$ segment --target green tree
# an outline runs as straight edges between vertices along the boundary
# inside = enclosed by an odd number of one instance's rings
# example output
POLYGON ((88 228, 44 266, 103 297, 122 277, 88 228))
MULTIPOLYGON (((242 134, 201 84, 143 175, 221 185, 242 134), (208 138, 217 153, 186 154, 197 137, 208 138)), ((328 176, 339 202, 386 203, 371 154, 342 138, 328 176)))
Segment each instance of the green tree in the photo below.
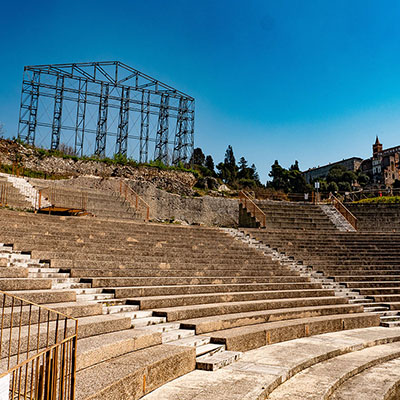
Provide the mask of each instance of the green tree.
POLYGON ((237 179, 237 173, 238 169, 234 155, 232 147, 229 145, 226 150, 225 155, 224 162, 217 165, 217 169, 219 170, 219 176, 223 181, 225 183, 230 184, 234 184, 237 179))
POLYGON ((332 181, 328 184, 327 189, 329 192, 334 193, 338 191, 339 189, 338 185, 337 184, 337 183, 332 181))
POLYGON ((192 155, 191 164, 197 165, 204 166, 205 162, 205 156, 201 148, 195 148, 192 155))
POLYGON ((275 160, 274 164, 271 166, 271 170, 269 174, 269 175, 272 179, 268 186, 276 190, 281 190, 285 192, 288 192, 287 171, 279 164, 278 160, 275 160))
POLYGON ((211 155, 207 155, 206 159, 205 160, 205 167, 213 173, 211 174, 215 174, 215 168, 213 159, 211 155))
POLYGON ((292 164, 289 170, 292 171, 300 171, 299 164, 297 160, 295 160, 294 164, 292 164))

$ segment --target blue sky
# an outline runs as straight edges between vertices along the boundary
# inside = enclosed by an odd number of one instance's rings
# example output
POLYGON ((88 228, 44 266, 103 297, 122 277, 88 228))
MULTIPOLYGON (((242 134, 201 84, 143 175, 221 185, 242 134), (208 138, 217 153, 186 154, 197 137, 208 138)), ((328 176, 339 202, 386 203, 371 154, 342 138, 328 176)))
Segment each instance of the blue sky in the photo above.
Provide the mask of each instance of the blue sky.
POLYGON ((27 1, 3 2, 0 15, 0 118, 8 136, 15 136, 17 129, 23 65, 72 62, 119 60, 196 97, 196 118, 195 145, 203 148, 205 154, 212 154, 216 162, 221 160, 228 144, 232 145, 237 159, 242 155, 251 163, 255 163, 264 182, 275 159, 287 167, 297 158, 302 169, 353 156, 370 157, 372 143, 378 134, 385 148, 400 144, 400 2, 388 0, 377 1, 367 0, 242 0, 208 0, 84 1, 43 1, 37 2, 27 1))

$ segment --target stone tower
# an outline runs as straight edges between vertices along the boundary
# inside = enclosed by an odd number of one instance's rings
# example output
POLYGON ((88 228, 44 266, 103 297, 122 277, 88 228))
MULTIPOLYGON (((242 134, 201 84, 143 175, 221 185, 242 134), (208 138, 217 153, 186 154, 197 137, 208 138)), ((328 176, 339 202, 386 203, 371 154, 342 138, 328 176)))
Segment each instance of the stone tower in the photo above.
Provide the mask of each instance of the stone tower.
POLYGON ((373 157, 376 157, 378 153, 382 152, 383 148, 382 144, 379 141, 378 135, 377 137, 376 135, 376 140, 374 145, 372 146, 373 148, 373 157))

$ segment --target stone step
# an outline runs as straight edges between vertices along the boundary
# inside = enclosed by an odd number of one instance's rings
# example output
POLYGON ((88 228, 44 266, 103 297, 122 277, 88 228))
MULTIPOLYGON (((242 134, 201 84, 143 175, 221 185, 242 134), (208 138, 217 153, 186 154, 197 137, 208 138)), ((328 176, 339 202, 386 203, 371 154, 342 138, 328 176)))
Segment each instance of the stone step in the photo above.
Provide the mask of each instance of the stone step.
POLYGON ((388 322, 381 322, 381 326, 391 328, 395 327, 399 327, 400 325, 400 321, 392 321, 388 322))
POLYGON ((60 283, 52 283, 52 288, 55 289, 65 289, 84 290, 90 288, 92 288, 91 287, 90 283, 79 283, 67 282, 64 282, 60 283))
POLYGON ((77 359, 77 369, 78 371, 125 354, 145 348, 161 344, 161 334, 157 332, 150 332, 146 330, 135 329, 135 330, 128 329, 104 334, 93 337, 83 338, 79 340, 77 359))
POLYGON ((361 306, 345 304, 343 305, 325 306, 305 307, 294 308, 251 312, 244 313, 224 314, 208 317, 198 318, 181 321, 181 328, 194 329, 196 334, 200 334, 238 327, 256 325, 262 323, 280 321, 285 321, 304 318, 333 315, 338 314, 362 313, 363 309, 361 306))
POLYGON ((288 299, 233 302, 218 303, 210 304, 199 304, 187 306, 160 308, 153 309, 153 315, 166 316, 168 321, 186 320, 188 319, 206 317, 226 314, 272 310, 297 308, 302 306, 309 307, 336 305, 348 304, 346 298, 335 297, 331 297, 303 298, 288 299))
POLYGON ((367 304, 372 303, 375 301, 372 299, 360 298, 356 298, 354 299, 349 299, 349 303, 352 304, 356 304, 369 305, 367 304))
POLYGON ((33 268, 35 267, 29 267, 29 273, 59 273, 62 271, 58 268, 42 267, 33 268))
POLYGON ((209 336, 197 335, 193 336, 192 336, 174 341, 173 345, 178 345, 196 347, 200 347, 209 344, 211 339, 209 336))
POLYGON ((196 368, 201 370, 214 371, 229 365, 238 360, 242 357, 242 352, 226 351, 222 351, 212 355, 206 355, 196 358, 196 368))
POLYGON ((352 377, 346 381, 335 390, 330 398, 332 400, 352 400, 356 399, 365 400, 379 400, 392 398, 394 399, 393 395, 398 391, 399 387, 400 365, 400 359, 397 359, 388 361, 372 367, 365 370, 352 377))
POLYGON ((302 400, 306 398, 310 400, 328 398, 334 393, 335 389, 345 382, 348 379, 367 369, 396 358, 400 357, 400 342, 386 344, 380 345, 346 354, 338 356, 332 359, 313 366, 299 373, 281 385, 269 395, 269 399, 274 400, 279 400, 290 397, 291 400, 302 400))
POLYGON ((39 304, 69 302, 76 300, 76 293, 72 290, 58 290, 53 289, 49 290, 40 290, 18 291, 10 291, 9 293, 27 300, 37 304, 39 304))
POLYGON ((381 321, 381 323, 384 322, 393 322, 400 321, 400 316, 399 314, 397 314, 392 315, 383 315, 380 317, 381 321))
POLYGON ((146 328, 147 329, 151 331, 159 332, 163 333, 175 330, 179 330, 180 328, 180 323, 175 322, 171 323, 168 322, 164 323, 155 325, 151 325, 146 328))
POLYGON ((174 307, 179 306, 223 302, 248 301, 254 300, 281 299, 300 297, 306 298, 320 296, 320 297, 329 296, 333 296, 333 291, 322 289, 306 289, 301 291, 294 290, 290 291, 283 290, 277 291, 265 291, 222 293, 214 293, 187 295, 181 295, 137 297, 131 299, 132 303, 139 304, 141 309, 153 309, 157 307, 174 307))
MULTIPOLYGON (((153 325, 161 324, 166 322, 166 318, 162 317, 154 317, 150 316, 152 317, 147 317, 139 318, 131 317, 132 319, 132 328, 140 328, 148 326, 153 325)), ((117 315, 129 316, 131 314, 125 312, 117 315)))
POLYGON ((374 306, 370 306, 368 303, 367 306, 364 306, 364 311, 367 312, 381 312, 386 311, 390 308, 389 307, 385 306, 379 306, 381 305, 374 306))
POLYGON ((320 289, 322 284, 316 283, 305 282, 303 283, 260 284, 259 283, 247 284, 224 284, 202 285, 174 285, 131 287, 114 288, 115 294, 117 298, 122 297, 138 297, 183 294, 217 293, 218 292, 226 293, 243 292, 248 292, 252 291, 256 292, 265 291, 274 291, 278 290, 287 291, 291 289, 296 290, 320 289))
POLYGON ((225 351, 225 346, 223 345, 208 343, 209 344, 199 345, 201 346, 196 346, 196 357, 201 357, 205 355, 211 356, 212 355, 216 353, 225 351))
POLYGON ((51 273, 33 272, 29 272, 28 275, 29 277, 34 278, 49 278, 54 279, 69 278, 71 274, 67 273, 58 273, 60 272, 55 273, 51 273))
POLYGON ((56 284, 61 283, 75 283, 73 284, 79 283, 83 284, 88 285, 87 287, 92 287, 90 286, 92 284, 88 283, 81 282, 81 279, 79 278, 54 278, 53 277, 52 282, 56 284))
MULTIPOLYGON (((118 305, 110 306, 104 305, 103 308, 103 314, 113 314, 125 312, 132 312, 137 311, 139 310, 139 306, 135 305, 131 305, 121 304, 123 305, 118 305)), ((147 316, 152 316, 152 311, 148 311, 149 315, 147 316)))
POLYGON ((91 398, 116 399, 130 399, 139 398, 168 382, 188 373, 195 369, 195 349, 190 347, 167 345, 163 344, 136 351, 114 358, 108 362, 100 363, 92 367, 81 370, 77 375, 76 400, 83 400, 91 398), (93 382, 90 386, 87 382, 93 382))
POLYGON ((103 301, 108 299, 112 299, 114 298, 114 294, 110 293, 99 293, 95 294, 84 294, 76 295, 76 300, 77 302, 86 301, 103 301))
POLYGON ((227 329, 209 333, 212 343, 226 344, 227 350, 238 351, 246 351, 270 344, 317 334, 358 328, 376 326, 380 325, 380 320, 378 315, 369 313, 356 313, 352 314, 346 314, 314 317, 284 321, 280 321, 227 329))
POLYGON ((75 291, 77 295, 83 295, 88 294, 86 295, 93 294, 98 294, 103 293, 103 289, 99 288, 92 288, 89 286, 88 288, 76 289, 75 290, 75 291))
POLYGON ((167 343, 174 342, 174 341, 189 337, 196 335, 195 334, 193 330, 183 329, 176 329, 172 330, 166 331, 162 333, 162 343, 167 343))

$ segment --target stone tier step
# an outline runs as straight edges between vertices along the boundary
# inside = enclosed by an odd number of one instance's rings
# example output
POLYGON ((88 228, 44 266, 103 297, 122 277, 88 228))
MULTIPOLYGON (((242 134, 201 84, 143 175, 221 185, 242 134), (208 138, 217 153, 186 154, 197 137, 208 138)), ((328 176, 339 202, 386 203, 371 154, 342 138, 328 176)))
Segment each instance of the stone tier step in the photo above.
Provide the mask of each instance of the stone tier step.
MULTIPOLYGON (((197 370, 168 383, 144 397, 143 400, 165 400, 186 399, 207 400, 211 399, 224 400, 228 398, 232 400, 246 400, 266 398, 283 383, 294 378, 308 367, 312 368, 343 354, 352 354, 364 349, 368 349, 388 343, 398 343, 400 339, 400 328, 394 328, 390 330, 380 327, 375 327, 330 333, 269 345, 246 352, 239 361, 212 373, 197 370)), ((375 397, 360 397, 356 391, 352 399, 369 400, 375 400, 375 397)), ((333 371, 325 369, 323 373, 341 373, 340 369, 333 371)), ((289 393, 285 399, 292 399, 289 393)), ((371 381, 369 385, 372 394, 371 381)), ((384 396, 376 398, 381 400, 384 396)), ((304 400, 305 396, 300 399, 304 400)))
POLYGON ((348 379, 367 369, 396 358, 400 357, 400 342, 386 344, 380 345, 346 354, 338 356, 334 358, 304 370, 287 381, 275 390, 269 395, 269 399, 274 400, 282 400, 288 398, 289 394, 291 400, 302 400, 305 398, 312 400, 318 400, 324 398, 330 398, 334 393, 336 389, 348 379))
POLYGON ((241 352, 226 351, 222 351, 211 355, 206 355, 199 357, 197 357, 196 362, 196 368, 201 370, 214 371, 218 369, 222 368, 233 363, 241 358, 242 354, 241 352))
POLYGON ((346 381, 335 391, 331 397, 331 400, 352 400, 356 399, 365 400, 371 400, 394 399, 399 398, 400 390, 399 391, 400 383, 400 359, 394 359, 369 368, 352 377, 346 381))

